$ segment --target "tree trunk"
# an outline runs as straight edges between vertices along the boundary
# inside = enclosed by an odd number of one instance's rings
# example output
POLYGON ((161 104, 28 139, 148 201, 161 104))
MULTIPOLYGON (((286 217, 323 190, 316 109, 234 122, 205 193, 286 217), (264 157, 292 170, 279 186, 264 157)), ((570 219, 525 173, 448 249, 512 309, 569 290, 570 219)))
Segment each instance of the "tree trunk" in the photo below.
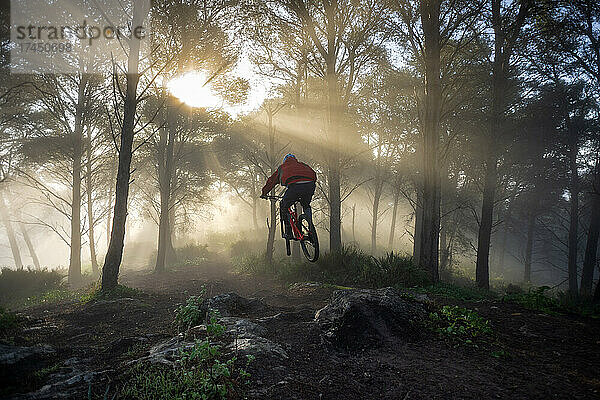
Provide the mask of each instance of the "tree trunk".
POLYGON ((328 170, 330 221, 329 227, 330 245, 330 251, 335 252, 340 251, 342 246, 341 227, 341 193, 340 188, 341 182, 340 159, 340 151, 339 147, 340 139, 340 128, 339 124, 340 116, 340 97, 338 89, 338 75, 336 71, 336 58, 337 60, 336 43, 337 27, 336 22, 337 2, 331 0, 326 8, 327 28, 327 48, 326 69, 326 79, 328 110, 328 129, 330 150, 328 170))
POLYGON ((259 227, 258 226, 257 212, 258 202, 257 196, 256 179, 253 178, 253 182, 252 191, 253 194, 252 199, 252 214, 254 231, 258 231, 259 227))
POLYGON ((377 227, 379 212, 379 206, 382 193, 382 189, 383 183, 379 177, 376 177, 374 192, 372 212, 371 238, 371 253, 375 254, 377 250, 377 227))
MULTIPOLYGON (((273 260, 273 254, 275 234, 277 224, 276 217, 277 210, 276 209, 276 204, 274 200, 270 200, 270 223, 268 226, 268 235, 266 253, 265 258, 268 265, 272 264, 273 260)), ((276 168, 275 163, 275 131, 273 125, 273 113, 269 110, 267 111, 269 135, 269 157, 271 164, 271 170, 275 171, 276 168)), ((271 197, 275 195, 275 189, 272 189, 270 193, 271 197)), ((281 228, 284 229, 283 221, 281 221, 281 228)))
POLYGON ((91 130, 89 124, 87 127, 87 151, 86 174, 86 184, 87 204, 88 226, 88 234, 92 271, 93 275, 97 276, 99 272, 96 251, 94 229, 93 207, 92 184, 92 149, 91 130))
POLYGON ((84 97, 88 79, 86 74, 82 74, 80 80, 79 84, 73 135, 73 163, 72 186, 71 217, 70 248, 70 258, 68 274, 68 282, 71 284, 77 284, 82 280, 81 271, 81 204, 82 202, 81 191, 83 147, 83 127, 84 97))
POLYGON ((34 265, 36 269, 40 269, 41 267, 40 262, 28 232, 25 226, 21 221, 19 224, 21 232, 28 249, 31 258, 34 265))
POLYGON ((11 222, 9 216, 8 209, 5 202, 3 197, 0 195, 0 217, 6 229, 10 247, 13 257, 14 262, 17 269, 22 269, 23 265, 21 256, 20 251, 15 233, 11 222))
POLYGON ((397 211, 399 202, 400 192, 401 191, 396 188, 394 188, 393 208, 392 215, 388 246, 391 249, 393 249, 394 240, 396 227, 397 211))
MULTIPOLYGON (((580 292, 581 296, 586 297, 591 296, 592 290, 594 271, 597 261, 597 252, 598 240, 600 232, 600 193, 595 191, 592 195, 592 207, 591 218, 587 238, 582 274, 580 292)), ((596 177, 596 190, 600 188, 600 172, 596 177)))
MULTIPOLYGON (((579 184, 577 164, 578 147, 576 134, 570 127, 570 123, 566 122, 569 129, 570 142, 569 153, 570 179, 569 185, 570 197, 570 220, 568 236, 568 270, 569 292, 570 296, 575 297, 578 292, 577 260, 578 252, 578 231, 579 209, 579 184)), ((567 121, 570 119, 567 114, 567 121)))
POLYGON ((508 205, 503 225, 503 231, 501 245, 499 251, 498 266, 499 270, 503 276, 506 270, 504 263, 505 256, 506 252, 506 247, 508 236, 509 227, 511 223, 512 217, 512 206, 515 196, 513 195, 508 205))
POLYGON ((527 235, 526 244, 526 249, 524 271, 524 276, 523 283, 531 283, 531 267, 532 263, 533 247, 535 233, 535 229, 536 215, 532 210, 529 215, 527 235))
POLYGON ((421 268, 428 272, 432 281, 436 283, 439 279, 438 263, 440 214, 440 187, 438 154, 441 106, 440 50, 440 0, 423 0, 420 4, 421 21, 423 28, 425 48, 425 103, 423 127, 424 144, 423 149, 423 212, 419 264, 421 268))
MULTIPOLYGON (((268 226, 268 236, 266 252, 266 260, 267 264, 272 264, 273 260, 273 256, 275 233, 277 224, 276 215, 277 212, 276 207, 276 203, 273 199, 270 202, 270 223, 268 226)), ((274 195, 275 194, 274 189, 269 194, 274 195)), ((282 227, 283 230, 283 224, 282 227)))
MULTIPOLYGON (((109 291, 117 286, 119 270, 122 258, 124 243, 127 212, 127 205, 129 190, 134 133, 135 115, 137 103, 137 88, 139 80, 138 66, 139 62, 140 41, 131 36, 128 61, 127 85, 124 106, 119 155, 119 162, 117 171, 114 213, 110 242, 103 267, 102 280, 102 291, 109 291)), ((133 18, 133 26, 141 26, 148 11, 145 2, 138 1, 134 3, 133 18)))
POLYGON ((111 230, 112 208, 113 186, 112 182, 109 182, 108 204, 107 210, 108 208, 106 223, 106 243, 108 249, 108 247, 110 242, 111 230))
POLYGON ((489 254, 491 239, 495 193, 497 181, 497 150, 496 138, 502 133, 501 128, 504 117, 504 87, 505 79, 504 70, 505 66, 504 51, 504 33, 502 28, 500 0, 492 0, 492 15, 494 31, 494 41, 495 49, 492 78, 492 100, 490 122, 490 129, 486 151, 482 209, 478 237, 476 269, 476 284, 481 288, 489 289, 489 254))
POLYGON ((417 187, 416 193, 415 214, 415 222, 413 240, 413 265, 420 265, 421 246, 422 230, 423 226, 422 222, 423 218, 423 213, 422 192, 420 187, 417 187))
POLYGON ((340 251, 342 247, 342 208, 340 188, 340 156, 339 151, 338 108, 339 101, 337 87, 337 76, 335 73, 335 60, 328 62, 327 73, 327 86, 328 100, 330 152, 329 161, 329 244, 329 250, 333 252, 340 251))
MULTIPOLYGON (((497 175, 497 170, 495 154, 491 154, 488 158, 486 165, 481 218, 478 235, 477 259, 476 264, 476 280, 477 284, 480 288, 489 289, 489 252, 491 240, 491 235, 493 220, 493 211, 496 185, 497 175)), ((495 153, 492 149, 487 151, 495 153)))
POLYGON ((353 204, 352 211, 352 230, 353 242, 357 243, 356 242, 355 229, 355 218, 356 212, 355 214, 356 208, 356 204, 353 204))
POLYGON ((171 225, 171 188, 173 172, 174 142, 176 131, 174 110, 173 103, 174 99, 170 95, 167 106, 167 126, 161 130, 161 136, 159 142, 159 156, 158 169, 159 181, 160 203, 159 228, 157 258, 155 268, 155 272, 162 272, 165 270, 167 261, 171 259, 174 251, 171 236, 172 232, 171 225))

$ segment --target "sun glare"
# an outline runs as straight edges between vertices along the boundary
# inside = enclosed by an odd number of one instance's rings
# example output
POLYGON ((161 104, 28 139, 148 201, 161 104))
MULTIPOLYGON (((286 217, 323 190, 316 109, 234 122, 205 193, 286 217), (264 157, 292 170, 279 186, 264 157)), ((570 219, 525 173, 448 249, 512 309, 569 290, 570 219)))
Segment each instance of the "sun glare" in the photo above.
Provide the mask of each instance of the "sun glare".
POLYGON ((200 72, 195 71, 191 71, 172 79, 167 83, 167 87, 170 93, 188 105, 193 107, 212 108, 222 108, 225 102, 211 90, 210 84, 206 84, 207 79, 205 75, 200 72))

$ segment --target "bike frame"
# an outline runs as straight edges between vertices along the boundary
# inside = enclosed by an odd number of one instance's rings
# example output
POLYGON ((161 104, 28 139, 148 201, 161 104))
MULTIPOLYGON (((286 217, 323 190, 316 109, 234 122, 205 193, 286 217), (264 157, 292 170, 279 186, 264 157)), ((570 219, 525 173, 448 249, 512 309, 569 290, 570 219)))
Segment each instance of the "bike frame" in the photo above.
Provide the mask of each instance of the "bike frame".
MULTIPOLYGON (((297 205, 295 201, 290 207, 288 207, 289 220, 292 230, 293 235, 295 240, 302 240, 306 238, 306 235, 303 235, 301 231, 297 226, 298 220, 297 205)), ((273 200, 280 202, 283 196, 279 195, 280 196, 266 196, 268 199, 273 200)), ((281 226, 281 230, 282 236, 285 236, 284 226, 282 222, 281 226)))
MULTIPOLYGON (((295 239, 300 240, 304 239, 305 237, 300 230, 297 225, 298 221, 297 206, 295 202, 291 207, 288 208, 288 212, 290 217, 290 226, 291 224, 293 234, 295 239)), ((281 227, 282 231, 282 235, 284 233, 283 230, 283 225, 281 227)))

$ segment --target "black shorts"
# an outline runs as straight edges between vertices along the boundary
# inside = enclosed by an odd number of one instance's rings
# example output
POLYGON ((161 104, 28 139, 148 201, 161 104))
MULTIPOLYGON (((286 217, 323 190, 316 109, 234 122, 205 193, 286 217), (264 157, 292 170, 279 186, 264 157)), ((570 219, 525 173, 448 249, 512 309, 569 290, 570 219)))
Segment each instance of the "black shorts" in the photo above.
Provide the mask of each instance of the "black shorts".
POLYGON ((310 207, 310 203, 314 194, 316 187, 316 182, 308 182, 306 183, 295 183, 288 185, 287 189, 282 199, 281 204, 281 208, 283 213, 287 213, 288 208, 296 201, 300 202, 300 203, 304 209, 310 207))

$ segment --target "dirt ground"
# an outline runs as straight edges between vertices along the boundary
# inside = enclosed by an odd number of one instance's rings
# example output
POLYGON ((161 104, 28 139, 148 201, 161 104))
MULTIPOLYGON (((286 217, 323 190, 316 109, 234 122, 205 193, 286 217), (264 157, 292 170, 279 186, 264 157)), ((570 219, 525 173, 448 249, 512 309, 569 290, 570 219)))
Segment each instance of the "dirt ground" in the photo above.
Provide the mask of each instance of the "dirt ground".
MULTIPOLYGON (((275 281, 233 274, 225 263, 207 267, 191 267, 157 276, 148 272, 124 272, 119 283, 144 290, 141 301, 106 307, 70 302, 29 308, 22 312, 27 318, 23 332, 13 337, 16 345, 48 344, 57 349, 53 362, 57 364, 75 358, 83 360, 96 371, 107 371, 116 386, 123 366, 156 343, 177 334, 173 321, 175 308, 191 295, 198 294, 204 284, 209 296, 230 292, 259 299, 272 306, 266 314, 283 313, 284 317, 272 321, 268 326, 268 339, 283 346, 290 357, 280 365, 256 362, 251 365, 252 382, 248 392, 248 398, 276 399, 600 399, 600 321, 572 316, 553 316, 527 311, 518 306, 494 301, 462 302, 438 298, 434 300, 439 304, 457 304, 473 309, 491 322, 495 339, 476 346, 452 343, 432 334, 420 340, 408 342, 399 338, 380 347, 350 352, 332 348, 322 341, 319 330, 312 321, 316 310, 325 305, 333 289, 305 287, 292 289, 275 281), (498 358, 492 355, 500 351, 503 355, 498 358), (145 342, 135 341, 144 336, 145 342), (26 329, 40 326, 47 328, 26 329)), ((22 382, 16 377, 9 385, 16 387, 14 392, 38 388, 42 383, 22 382)), ((82 398, 87 398, 88 385, 82 384, 82 398)), ((270 315, 247 315, 252 320, 270 315)), ((94 387, 94 393, 105 391, 94 387)))

